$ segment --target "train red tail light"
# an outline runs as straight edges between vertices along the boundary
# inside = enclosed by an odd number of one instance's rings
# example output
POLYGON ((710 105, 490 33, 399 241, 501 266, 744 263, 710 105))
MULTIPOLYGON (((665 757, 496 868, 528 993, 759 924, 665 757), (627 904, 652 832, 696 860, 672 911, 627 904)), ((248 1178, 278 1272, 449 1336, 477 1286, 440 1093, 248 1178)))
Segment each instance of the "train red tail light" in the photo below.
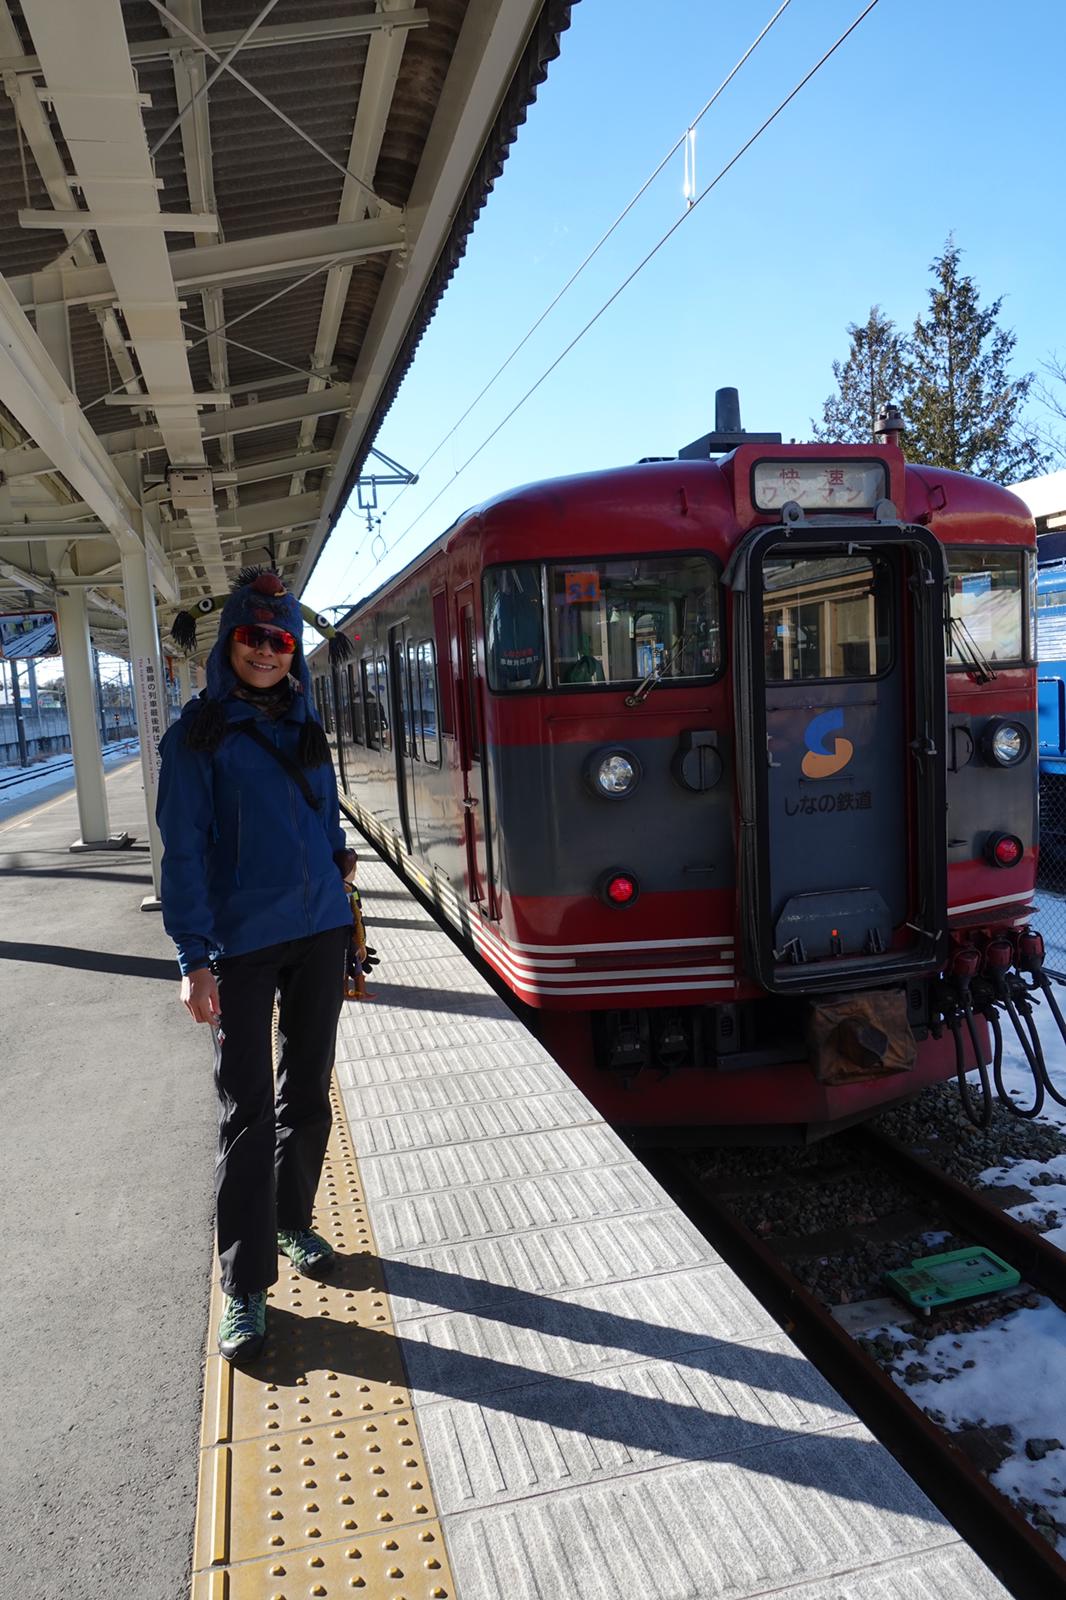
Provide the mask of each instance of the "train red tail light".
POLYGON ((995 867, 1008 868, 1018 865, 1024 855, 1024 847, 1019 837, 1006 833, 995 833, 990 835, 985 844, 986 859, 995 867))
POLYGON ((627 872, 616 870, 607 874, 601 884, 601 896, 610 905, 621 908, 631 905, 636 901, 639 891, 637 880, 627 872))

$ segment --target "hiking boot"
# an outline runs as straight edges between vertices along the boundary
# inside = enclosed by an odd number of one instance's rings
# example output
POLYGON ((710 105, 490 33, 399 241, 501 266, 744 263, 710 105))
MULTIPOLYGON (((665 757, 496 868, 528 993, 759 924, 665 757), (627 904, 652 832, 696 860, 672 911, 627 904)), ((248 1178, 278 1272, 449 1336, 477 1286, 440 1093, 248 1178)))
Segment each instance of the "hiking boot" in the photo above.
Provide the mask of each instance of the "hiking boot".
POLYGON ((277 1237, 279 1252, 288 1258, 298 1271, 313 1276, 328 1272, 334 1264, 335 1252, 331 1245, 311 1229, 279 1230, 277 1237))
POLYGON ((218 1344, 221 1355, 228 1361, 253 1359, 261 1352, 265 1338, 267 1293, 263 1291, 242 1296, 224 1296, 225 1306, 218 1330, 218 1344))

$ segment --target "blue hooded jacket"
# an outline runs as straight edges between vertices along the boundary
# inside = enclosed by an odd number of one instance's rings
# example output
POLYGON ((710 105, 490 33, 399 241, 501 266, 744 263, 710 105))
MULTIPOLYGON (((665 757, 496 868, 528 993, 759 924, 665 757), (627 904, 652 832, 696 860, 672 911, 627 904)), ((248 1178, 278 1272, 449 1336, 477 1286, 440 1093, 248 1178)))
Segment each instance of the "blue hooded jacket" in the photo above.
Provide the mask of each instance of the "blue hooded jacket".
MULTIPOLYGON (((164 845, 161 894, 164 926, 176 945, 182 975, 206 966, 219 956, 232 956, 350 924, 351 912, 334 855, 346 848, 332 764, 303 767, 304 776, 320 806, 313 810, 279 760, 236 727, 248 720, 281 752, 300 765, 300 731, 314 715, 306 688, 309 677, 301 648, 292 666, 300 686, 284 716, 275 721, 251 702, 231 696, 237 681, 228 660, 229 634, 245 617, 251 597, 241 589, 224 608, 218 640, 208 660, 206 694, 188 703, 161 741, 157 818, 164 845), (185 736, 204 710, 205 700, 220 702, 227 729, 215 751, 190 748, 185 736)), ((303 624, 288 617, 289 606, 275 602, 269 620, 299 635, 303 624)))

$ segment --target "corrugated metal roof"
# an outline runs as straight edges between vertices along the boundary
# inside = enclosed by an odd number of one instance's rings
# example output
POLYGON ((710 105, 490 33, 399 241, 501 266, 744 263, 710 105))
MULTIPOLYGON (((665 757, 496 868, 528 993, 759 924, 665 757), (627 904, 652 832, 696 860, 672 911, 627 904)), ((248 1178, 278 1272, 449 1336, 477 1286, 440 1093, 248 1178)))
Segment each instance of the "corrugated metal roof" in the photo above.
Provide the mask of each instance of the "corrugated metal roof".
MULTIPOLYGON (((215 486, 217 533, 230 574, 251 551, 271 542, 285 577, 303 583, 347 497, 496 178, 570 18, 571 0, 393 0, 380 0, 396 23, 387 31, 374 0, 280 0, 233 63, 247 83, 224 72, 191 110, 187 87, 216 64, 178 24, 223 54, 263 9, 262 0, 170 0, 169 18, 149 0, 121 0, 121 17, 138 93, 151 98, 141 113, 164 212, 215 211, 218 236, 167 231, 165 246, 180 301, 191 389, 204 393, 226 384, 232 405, 199 411, 206 462, 231 478, 215 486), (314 520, 269 534, 237 537, 227 530, 264 507, 294 497, 304 518, 310 493, 322 501, 314 520), (364 173, 373 195, 345 181, 355 127, 373 154, 364 173), (350 223, 341 260, 310 231, 333 228, 350 223), (202 334, 211 307, 222 312, 225 345, 202 334), (384 226, 359 256, 355 229, 377 218, 384 226), (249 470, 272 461, 284 466, 274 478, 249 470), (219 244, 217 251, 200 274, 198 251, 219 244), (313 455, 307 471, 293 471, 293 456, 313 455), (210 157, 193 172, 197 139, 210 157), (230 250, 246 241, 255 265, 230 250), (329 376, 314 382, 316 353, 329 376), (373 368, 373 385, 364 386, 360 364, 373 368), (309 405, 321 415, 285 417, 309 405), (439 209, 434 232, 418 230, 439 209)), ((50 105, 48 67, 58 58, 39 16, 46 0, 0 0, 0 68, 23 96, 0 97, 0 268, 32 324, 47 297, 69 304, 70 383, 89 423, 111 452, 135 452, 148 479, 163 479, 167 465, 166 414, 114 403, 145 353, 112 281, 106 234, 88 229, 72 254, 61 233, 20 226, 18 211, 85 205, 63 127, 72 125, 62 97, 50 105), (46 292, 34 275, 63 263, 46 292)), ((156 485, 162 540, 186 603, 211 585, 211 551, 156 485)), ((76 541, 65 551, 9 541, 0 550, 22 570, 91 575, 115 563, 108 539, 76 541)), ((3 460, 17 487, 18 517, 51 515, 56 480, 28 438, 24 450, 3 460)), ((16 396, 0 392, 7 416, 6 442, 25 435, 16 396)), ((117 0, 78 0, 88 8, 113 6, 117 0)))

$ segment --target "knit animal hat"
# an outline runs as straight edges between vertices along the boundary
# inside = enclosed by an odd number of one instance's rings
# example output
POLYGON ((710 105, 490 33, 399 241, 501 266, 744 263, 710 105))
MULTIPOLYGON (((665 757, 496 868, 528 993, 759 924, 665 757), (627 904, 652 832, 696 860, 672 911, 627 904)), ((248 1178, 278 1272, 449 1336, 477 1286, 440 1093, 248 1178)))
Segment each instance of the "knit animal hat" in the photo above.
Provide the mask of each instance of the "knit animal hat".
POLYGON ((301 739, 300 761, 311 767, 329 760, 328 746, 314 712, 310 676, 302 644, 302 631, 306 620, 329 640, 330 665, 337 665, 352 654, 351 642, 334 628, 327 617, 313 612, 288 592, 277 572, 259 567, 242 568, 227 596, 204 597, 196 603, 195 612, 178 612, 171 626, 170 635, 187 656, 196 650, 197 620, 220 610, 218 636, 205 664, 206 688, 201 697, 202 703, 187 732, 187 743, 193 748, 216 749, 225 732, 226 723, 221 704, 239 682, 230 663, 230 640, 233 629, 243 625, 268 625, 289 631, 298 642, 290 670, 307 709, 301 739))

